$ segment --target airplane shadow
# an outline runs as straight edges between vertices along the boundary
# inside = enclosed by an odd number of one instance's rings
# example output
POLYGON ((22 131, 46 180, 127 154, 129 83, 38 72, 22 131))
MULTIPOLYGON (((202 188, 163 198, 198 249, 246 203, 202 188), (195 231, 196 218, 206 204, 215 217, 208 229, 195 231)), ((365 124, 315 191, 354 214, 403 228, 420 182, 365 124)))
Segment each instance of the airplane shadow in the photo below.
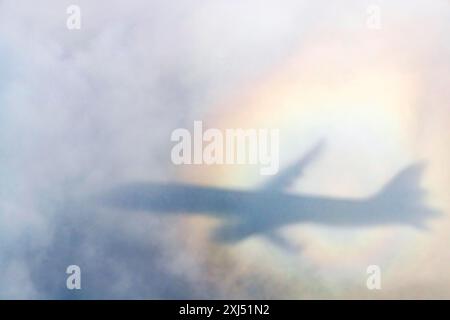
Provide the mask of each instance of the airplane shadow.
MULTIPOLYGON (((361 199, 347 199, 308 195, 299 195, 268 188, 253 191, 231 189, 176 183, 169 184, 155 183, 131 183, 118 186, 99 196, 96 201, 102 205, 128 211, 143 211, 154 214, 177 215, 202 215, 218 217, 224 222, 214 233, 214 240, 225 243, 233 243, 259 233, 279 241, 273 234, 279 227, 302 223, 310 223, 338 227, 368 227, 384 225, 408 225, 421 229, 426 229, 426 221, 440 213, 429 207, 425 201, 425 190, 420 187, 420 178, 424 168, 424 164, 415 164, 403 169, 396 175, 375 195, 361 199)), ((280 179, 275 184, 279 185, 280 179)))

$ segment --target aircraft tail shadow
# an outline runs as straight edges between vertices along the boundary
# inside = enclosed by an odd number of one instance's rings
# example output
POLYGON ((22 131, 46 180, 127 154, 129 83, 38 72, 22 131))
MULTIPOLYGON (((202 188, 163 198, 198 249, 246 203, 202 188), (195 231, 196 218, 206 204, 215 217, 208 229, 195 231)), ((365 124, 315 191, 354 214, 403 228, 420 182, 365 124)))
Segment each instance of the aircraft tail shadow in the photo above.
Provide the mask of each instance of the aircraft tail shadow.
POLYGON ((374 195, 370 201, 382 211, 389 213, 389 217, 401 220, 414 226, 420 229, 426 229, 425 223, 427 219, 440 214, 437 210, 430 208, 426 203, 425 199, 426 193, 425 189, 421 185, 421 180, 425 167, 425 163, 416 163, 402 170, 389 181, 378 193, 374 195))

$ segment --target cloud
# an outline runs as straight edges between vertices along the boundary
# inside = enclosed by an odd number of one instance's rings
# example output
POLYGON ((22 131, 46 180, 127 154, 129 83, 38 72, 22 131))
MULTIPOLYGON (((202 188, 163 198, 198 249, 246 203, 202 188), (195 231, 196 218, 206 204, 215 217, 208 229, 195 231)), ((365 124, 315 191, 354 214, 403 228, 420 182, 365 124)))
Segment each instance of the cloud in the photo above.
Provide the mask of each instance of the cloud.
POLYGON ((281 54, 278 48, 272 49, 273 41, 281 44, 280 34, 288 35, 290 30, 286 17, 287 10, 272 3, 254 12, 256 2, 229 6, 223 0, 211 5, 195 0, 185 4, 138 1, 123 3, 107 1, 95 2, 79 1, 82 12, 82 30, 68 31, 65 25, 67 3, 47 0, 37 8, 24 1, 2 1, 0 22, 3 63, 10 72, 2 72, 1 90, 2 154, 1 211, 0 215, 2 252, 0 259, 0 273, 12 275, 1 280, 1 298, 66 298, 71 296, 64 287, 66 265, 79 263, 86 275, 86 283, 82 293, 73 297, 205 297, 210 290, 202 284, 200 268, 183 249, 175 232, 170 230, 181 226, 149 217, 107 213, 81 206, 74 200, 105 186, 128 179, 143 179, 170 180, 174 175, 169 163, 170 131, 201 116, 213 98, 224 94, 243 79, 249 79, 281 54), (230 24, 236 18, 243 27, 239 31, 230 24))
MULTIPOLYGON (((66 29, 66 7, 74 1, 45 0, 37 7, 24 0, 0 1, 0 176, 0 298, 174 298, 300 296, 273 262, 265 268, 252 268, 259 262, 258 254, 249 255, 245 247, 230 250, 191 242, 192 231, 184 220, 160 218, 137 213, 132 214, 88 206, 83 199, 96 191, 130 180, 172 181, 179 178, 170 163, 170 132, 177 127, 189 127, 193 120, 205 118, 212 113, 228 114, 220 104, 242 89, 250 86, 306 48, 315 47, 319 38, 323 44, 338 34, 344 42, 347 34, 358 33, 364 26, 365 6, 356 1, 343 7, 326 2, 296 1, 167 1, 77 1, 82 10, 82 30, 70 31, 66 29), (80 264, 83 274, 82 291, 74 293, 65 289, 65 268, 70 264, 80 264), (222 280, 228 269, 231 275, 228 281, 222 280)), ((448 65, 448 42, 444 31, 449 21, 443 2, 430 5, 416 0, 417 8, 405 1, 406 10, 400 5, 381 4, 387 26, 393 21, 409 21, 411 12, 417 24, 410 25, 412 32, 396 42, 395 50, 407 48, 409 60, 422 62, 428 83, 436 83, 434 96, 441 96, 448 78, 438 71, 448 65), (422 34, 421 29, 430 31, 431 37, 422 34), (421 40, 415 39, 415 31, 421 34, 421 40)), ((315 278, 319 296, 330 294, 332 289, 321 284, 323 278, 315 278)), ((436 97, 436 109, 444 120, 449 107, 436 97)), ((301 260, 306 274, 316 276, 310 261, 301 260)), ((424 128, 424 133, 434 140, 439 135, 424 128)), ((291 262, 292 257, 283 257, 283 264, 291 262)), ((344 60, 346 49, 337 52, 344 60)), ((433 126, 431 117, 425 126, 433 126)), ((280 254, 269 250, 266 255, 280 254)))

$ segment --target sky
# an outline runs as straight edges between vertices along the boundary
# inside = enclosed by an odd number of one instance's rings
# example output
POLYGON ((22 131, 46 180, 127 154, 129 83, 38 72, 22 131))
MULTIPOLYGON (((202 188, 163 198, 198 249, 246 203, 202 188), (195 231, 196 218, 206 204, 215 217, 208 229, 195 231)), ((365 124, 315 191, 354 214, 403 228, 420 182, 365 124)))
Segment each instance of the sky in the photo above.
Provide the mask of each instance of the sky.
POLYGON ((354 1, 245 0, 127 1, 43 0, 38 7, 25 0, 2 0, 0 10, 0 299, 72 299, 141 298, 164 299, 201 298, 377 299, 382 298, 450 298, 450 232, 450 170, 450 94, 447 87, 450 82, 450 2, 442 0, 354 1), (216 128, 276 128, 280 130, 280 167, 296 160, 320 139, 326 139, 326 150, 288 192, 343 198, 371 197, 399 170, 420 160, 427 166, 421 183, 427 194, 427 204, 442 213, 422 230, 404 226, 342 229, 306 224, 288 226, 278 231, 298 249, 294 252, 281 249, 263 236, 255 236, 233 245, 218 244, 208 237, 220 222, 209 217, 168 216, 94 206, 84 200, 99 191, 130 181, 180 182, 241 189, 256 189, 268 181, 254 166, 174 166, 170 160, 170 133, 177 128, 190 128, 196 119, 216 128), (66 268, 73 263, 82 269, 82 290, 66 290, 66 268), (382 289, 373 291, 366 289, 367 265, 378 264, 382 271, 382 289), (73 3, 81 7, 81 30, 66 29, 66 8, 73 3), (380 9, 380 30, 367 27, 368 6, 375 5, 380 9))

